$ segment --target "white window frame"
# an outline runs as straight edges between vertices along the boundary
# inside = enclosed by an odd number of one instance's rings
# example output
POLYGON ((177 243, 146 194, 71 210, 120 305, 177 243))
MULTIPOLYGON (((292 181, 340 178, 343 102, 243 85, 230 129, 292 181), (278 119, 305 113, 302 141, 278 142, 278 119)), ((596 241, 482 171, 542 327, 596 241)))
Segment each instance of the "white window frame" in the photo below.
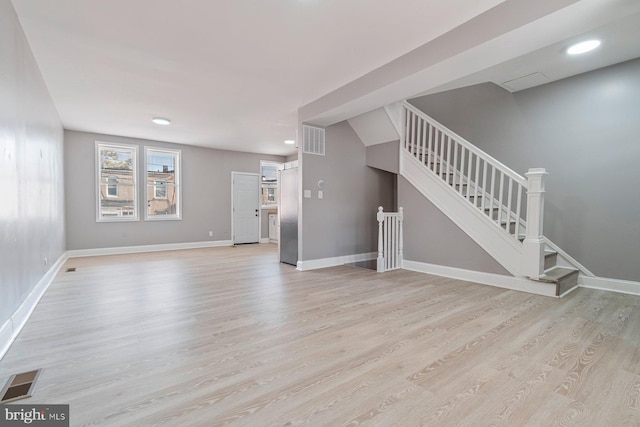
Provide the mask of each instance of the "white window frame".
MULTIPOLYGON (((138 147, 137 145, 114 143, 99 141, 95 141, 95 180, 94 184, 96 195, 96 222, 124 222, 139 221, 138 206, 138 192, 137 169, 138 147), (133 183, 132 187, 133 193, 133 215, 127 216, 103 216, 100 197, 100 190, 102 184, 100 180, 101 174, 101 166, 100 153, 102 148, 111 148, 116 150, 123 149, 132 151, 132 177, 133 183)), ((112 198, 115 196, 106 196, 112 198)))
MULTIPOLYGON (((181 200, 182 192, 182 183, 181 174, 182 168, 181 163, 182 155, 182 151, 178 149, 168 149, 149 146, 144 146, 144 192, 145 196, 144 201, 144 217, 145 221, 161 221, 182 220, 182 204, 181 200), (176 206, 176 214, 166 215, 149 215, 148 210, 148 203, 150 199, 149 188, 153 184, 153 196, 155 196, 156 188, 155 179, 153 183, 149 182, 147 166, 149 152, 161 154, 169 154, 175 156, 175 170, 174 174, 175 178, 176 206)), ((163 198, 162 201, 168 198, 168 186, 165 182, 166 193, 167 197, 163 198)))

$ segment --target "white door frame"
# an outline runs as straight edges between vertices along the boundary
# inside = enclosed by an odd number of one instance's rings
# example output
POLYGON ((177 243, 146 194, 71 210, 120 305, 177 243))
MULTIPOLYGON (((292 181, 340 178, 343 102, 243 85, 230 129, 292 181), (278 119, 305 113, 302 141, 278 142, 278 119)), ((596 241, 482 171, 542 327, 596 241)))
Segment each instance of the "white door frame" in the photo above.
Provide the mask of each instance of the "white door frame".
MULTIPOLYGON (((258 184, 260 181, 260 173, 254 173, 231 171, 231 208, 230 206, 231 213, 231 240, 233 245, 235 245, 234 213, 234 187, 235 177, 238 175, 243 175, 258 176, 258 184)), ((258 243, 260 243, 262 234, 261 226, 262 224, 262 212, 260 200, 260 188, 258 188, 258 210, 259 216, 258 223, 259 227, 258 232, 258 243)))

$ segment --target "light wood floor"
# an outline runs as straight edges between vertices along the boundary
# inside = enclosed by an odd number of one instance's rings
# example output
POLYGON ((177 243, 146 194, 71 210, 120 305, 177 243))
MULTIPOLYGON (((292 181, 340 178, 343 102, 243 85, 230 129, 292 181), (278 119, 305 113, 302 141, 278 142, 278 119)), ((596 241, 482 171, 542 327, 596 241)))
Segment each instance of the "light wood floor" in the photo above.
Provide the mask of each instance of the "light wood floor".
POLYGON ((267 426, 313 425, 438 426, 605 426, 640 425, 640 298, 582 288, 559 300, 404 271, 380 274, 351 266, 304 272, 278 263, 273 245, 248 246, 73 259, 66 266, 78 267, 76 273, 60 273, 0 366, 0 381, 15 372, 45 368, 32 403, 70 403, 72 425, 267 426))

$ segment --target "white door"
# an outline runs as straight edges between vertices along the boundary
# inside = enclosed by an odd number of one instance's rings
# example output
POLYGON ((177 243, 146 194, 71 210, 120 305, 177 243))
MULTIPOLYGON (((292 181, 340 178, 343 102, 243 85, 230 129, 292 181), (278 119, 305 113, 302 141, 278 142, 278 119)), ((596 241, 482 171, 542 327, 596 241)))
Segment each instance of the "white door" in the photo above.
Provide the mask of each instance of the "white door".
POLYGON ((249 243, 259 243, 260 223, 259 174, 232 172, 232 204, 233 214, 232 218, 233 222, 233 240, 234 244, 249 243))

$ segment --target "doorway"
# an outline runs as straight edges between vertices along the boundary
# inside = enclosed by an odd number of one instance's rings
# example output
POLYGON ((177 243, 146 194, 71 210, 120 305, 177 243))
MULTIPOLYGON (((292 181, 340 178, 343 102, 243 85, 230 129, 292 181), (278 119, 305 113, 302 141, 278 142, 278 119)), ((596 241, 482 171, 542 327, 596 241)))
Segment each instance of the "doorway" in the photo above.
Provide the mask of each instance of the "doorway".
POLYGON ((234 244, 258 243, 260 239, 260 186, 259 184, 260 178, 259 174, 236 172, 232 172, 232 239, 234 244))

